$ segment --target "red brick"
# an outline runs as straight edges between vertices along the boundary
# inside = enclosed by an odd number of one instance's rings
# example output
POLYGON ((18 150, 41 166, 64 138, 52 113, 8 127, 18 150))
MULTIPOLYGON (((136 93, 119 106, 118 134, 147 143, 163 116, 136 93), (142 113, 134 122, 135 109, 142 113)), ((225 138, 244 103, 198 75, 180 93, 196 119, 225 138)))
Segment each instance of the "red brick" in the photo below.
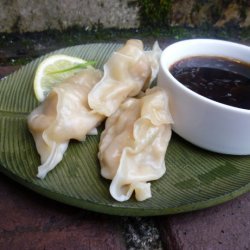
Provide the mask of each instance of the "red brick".
POLYGON ((0 79, 3 77, 8 75, 12 73, 21 67, 19 66, 0 66, 0 79))
POLYGON ((202 249, 207 250, 237 250, 235 249, 245 250, 250 249, 250 193, 249 193, 221 205, 199 211, 176 215, 162 217, 158 223, 162 233, 162 239, 169 249, 180 250, 178 249, 187 250, 198 250, 202 249))
POLYGON ((8 178, 0 174, 0 200, 5 202, 0 202, 0 249, 119 249, 125 249, 125 245, 123 237, 122 226, 122 218, 99 214, 87 211, 59 203, 46 198, 26 189, 8 178))

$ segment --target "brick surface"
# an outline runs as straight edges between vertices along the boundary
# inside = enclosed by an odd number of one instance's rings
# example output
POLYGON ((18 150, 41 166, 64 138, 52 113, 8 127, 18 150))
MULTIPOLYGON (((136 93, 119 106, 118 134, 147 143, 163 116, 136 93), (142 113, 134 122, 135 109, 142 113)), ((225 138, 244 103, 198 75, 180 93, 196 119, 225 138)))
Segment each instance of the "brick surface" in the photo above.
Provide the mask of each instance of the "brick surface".
MULTIPOLYGON (((166 249, 201 250, 245 250, 250 249, 250 193, 219 206, 199 211, 183 214, 168 216, 163 216, 146 220, 140 218, 125 220, 119 217, 103 215, 90 212, 64 205, 43 197, 23 187, 4 176, 0 173, 0 250, 5 249, 97 249, 126 249, 125 245, 132 246, 128 249, 161 249, 161 242, 151 243, 157 235, 156 231, 160 232, 161 239, 166 249), (121 224, 127 224, 124 237, 124 225, 121 224), (157 221, 158 229, 154 227, 157 221), (145 244, 150 247, 145 248, 145 244), (124 238, 128 242, 124 242, 124 238)), ((5 76, 18 69, 18 66, 0 66, 0 78, 5 76)), ((17 55, 10 50, 6 52, 0 49, 0 58, 2 63, 17 55)), ((165 39, 160 41, 163 48, 171 43, 165 39)))
POLYGON ((245 250, 250 249, 250 192, 244 195, 221 205, 199 211, 165 217, 161 218, 159 222, 159 227, 161 228, 162 238, 165 244, 170 249, 181 250, 245 250))
POLYGON ((122 228, 122 219, 118 217, 103 215, 85 211, 80 209, 68 206, 48 199, 28 190, 1 174, 0 175, 0 249, 27 249, 125 249, 125 243, 123 239, 122 228))
POLYGON ((19 66, 0 66, 0 79, 3 78, 3 77, 8 75, 13 72, 19 68, 21 67, 19 66))

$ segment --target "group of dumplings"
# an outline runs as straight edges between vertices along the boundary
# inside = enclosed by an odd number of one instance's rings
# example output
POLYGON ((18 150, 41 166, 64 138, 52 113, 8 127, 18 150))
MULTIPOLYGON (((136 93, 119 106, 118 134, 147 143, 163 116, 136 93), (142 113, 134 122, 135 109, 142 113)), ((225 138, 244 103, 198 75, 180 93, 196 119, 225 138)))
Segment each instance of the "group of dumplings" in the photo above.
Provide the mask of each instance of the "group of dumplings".
POLYGON ((43 103, 30 113, 28 120, 28 127, 34 138, 37 150, 41 159, 41 164, 38 168, 37 177, 42 179, 61 161, 71 139, 84 141, 88 134, 96 134, 98 125, 106 119, 105 128, 101 135, 98 157, 101 165, 101 176, 111 180, 110 191, 112 197, 118 201, 128 200, 134 192, 136 200, 141 201, 151 197, 150 181, 160 178, 166 171, 164 158, 171 135, 171 128, 172 118, 168 106, 168 97, 165 91, 158 87, 149 88, 151 83, 156 77, 158 73, 161 50, 156 42, 151 51, 144 51, 142 41, 132 39, 127 41, 123 47, 113 53, 104 66, 104 72, 90 67, 67 79, 53 89, 43 103))

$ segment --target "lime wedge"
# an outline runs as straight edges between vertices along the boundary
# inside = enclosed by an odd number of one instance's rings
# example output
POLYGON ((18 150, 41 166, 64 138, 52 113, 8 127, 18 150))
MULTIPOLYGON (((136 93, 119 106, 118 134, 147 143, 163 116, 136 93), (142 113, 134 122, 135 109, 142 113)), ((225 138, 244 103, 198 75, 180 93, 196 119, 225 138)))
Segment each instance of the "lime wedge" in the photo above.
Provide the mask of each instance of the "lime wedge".
POLYGON ((53 87, 59 84, 64 80, 69 77, 77 73, 83 69, 94 64, 94 61, 86 61, 80 58, 74 57, 69 56, 61 54, 56 54, 58 55, 53 55, 48 57, 41 62, 38 67, 35 74, 34 82, 33 86, 35 95, 38 101, 42 102, 46 97, 49 93, 53 87))

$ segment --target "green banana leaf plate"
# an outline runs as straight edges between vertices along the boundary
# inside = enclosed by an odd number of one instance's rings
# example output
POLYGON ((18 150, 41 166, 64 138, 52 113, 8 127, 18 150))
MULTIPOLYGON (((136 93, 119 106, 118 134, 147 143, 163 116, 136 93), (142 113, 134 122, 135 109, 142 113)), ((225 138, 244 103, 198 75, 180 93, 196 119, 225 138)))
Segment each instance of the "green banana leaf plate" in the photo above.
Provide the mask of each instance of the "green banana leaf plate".
MULTIPOLYGON (((133 198, 125 202, 117 202, 109 194, 110 181, 103 179, 100 174, 100 167, 97 157, 99 137, 102 128, 99 128, 99 136, 88 136, 85 142, 71 141, 62 162, 42 180, 36 178, 37 168, 40 162, 33 139, 27 128, 27 116, 38 104, 33 92, 33 81, 35 71, 38 65, 47 55, 33 61, 11 75, 0 81, 0 171, 30 189, 40 194, 61 202, 88 210, 115 215, 138 216, 149 216, 180 213, 204 208, 216 205, 232 199, 250 190, 250 156, 235 156, 218 154, 203 150, 185 141, 174 133, 172 137, 165 158, 167 170, 165 175, 161 179, 152 182, 152 198, 142 202, 138 202, 133 198)), ((65 54, 96 61, 98 69, 102 67, 112 52, 122 45, 113 43, 105 44, 90 44, 71 47, 56 51, 51 54, 65 54)))

